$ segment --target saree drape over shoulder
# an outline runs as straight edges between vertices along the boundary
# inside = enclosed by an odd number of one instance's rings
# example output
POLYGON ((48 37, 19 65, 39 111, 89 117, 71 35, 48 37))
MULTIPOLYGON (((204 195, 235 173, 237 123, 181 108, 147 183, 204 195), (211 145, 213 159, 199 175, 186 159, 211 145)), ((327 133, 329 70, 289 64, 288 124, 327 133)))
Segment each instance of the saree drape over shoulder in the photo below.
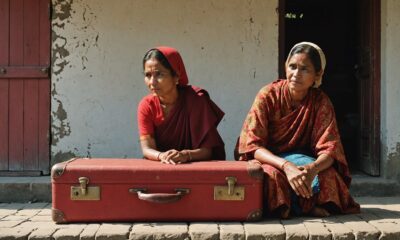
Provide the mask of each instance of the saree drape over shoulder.
MULTIPOLYGON (((324 206, 333 212, 348 213, 354 213, 359 212, 359 206, 351 197, 348 189, 351 181, 348 165, 345 157, 338 130, 333 106, 327 95, 317 88, 311 88, 299 107, 293 108, 291 104, 291 98, 286 80, 279 80, 267 85, 260 90, 244 122, 236 151, 239 152, 239 160, 250 160, 254 158, 254 152, 261 147, 268 149, 276 155, 287 152, 306 152, 315 158, 322 154, 327 154, 335 160, 332 166, 318 174, 321 192, 309 200, 300 198, 300 205, 304 213, 308 212, 316 205, 324 206)), ((266 175, 265 192, 266 210, 271 213, 278 209, 291 208, 291 189, 284 172, 264 163, 263 167, 266 175)))
POLYGON ((159 98, 151 94, 142 99, 138 107, 138 122, 140 135, 152 135, 156 140, 158 150, 165 151, 172 149, 180 150, 187 149, 208 148, 212 149, 212 155, 211 159, 220 160, 225 159, 224 143, 217 130, 217 126, 222 119, 224 115, 222 111, 210 98, 207 92, 203 89, 187 85, 178 87, 179 97, 176 104, 168 116, 164 120, 159 98))

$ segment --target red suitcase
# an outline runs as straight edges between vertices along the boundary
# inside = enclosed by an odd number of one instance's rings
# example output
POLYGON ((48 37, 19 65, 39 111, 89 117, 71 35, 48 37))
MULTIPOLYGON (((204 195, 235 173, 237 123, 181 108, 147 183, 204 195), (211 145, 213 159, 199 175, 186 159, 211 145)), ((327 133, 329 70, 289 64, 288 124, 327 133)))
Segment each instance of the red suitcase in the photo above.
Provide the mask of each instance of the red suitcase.
POLYGON ((71 222, 130 221, 252 221, 259 220, 262 216, 262 194, 263 172, 259 165, 249 162, 227 161, 214 161, 194 162, 186 164, 172 165, 163 164, 159 162, 140 159, 98 159, 78 158, 54 165, 52 169, 52 210, 53 220, 58 223, 71 222))

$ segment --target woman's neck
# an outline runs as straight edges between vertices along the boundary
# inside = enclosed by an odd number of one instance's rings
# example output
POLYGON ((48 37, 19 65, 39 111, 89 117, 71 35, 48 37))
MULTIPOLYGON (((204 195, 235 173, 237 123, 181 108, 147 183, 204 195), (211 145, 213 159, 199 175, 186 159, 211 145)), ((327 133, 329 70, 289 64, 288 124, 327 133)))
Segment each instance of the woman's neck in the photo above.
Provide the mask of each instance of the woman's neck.
POLYGON ((289 87, 289 91, 291 98, 291 100, 294 102, 298 102, 298 103, 302 101, 306 96, 308 94, 308 90, 306 91, 297 91, 293 89, 290 89, 289 87))
POLYGON ((174 105, 176 102, 178 98, 179 94, 178 95, 178 90, 175 90, 177 91, 174 91, 170 94, 166 95, 168 96, 160 96, 159 99, 161 104, 166 105, 174 105))

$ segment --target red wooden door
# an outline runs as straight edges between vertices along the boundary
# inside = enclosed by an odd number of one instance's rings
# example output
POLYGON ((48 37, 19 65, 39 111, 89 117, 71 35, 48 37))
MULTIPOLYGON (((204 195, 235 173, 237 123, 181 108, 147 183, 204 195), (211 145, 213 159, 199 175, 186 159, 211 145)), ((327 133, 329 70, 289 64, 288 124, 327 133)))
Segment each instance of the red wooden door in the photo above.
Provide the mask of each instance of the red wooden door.
POLYGON ((35 175, 49 173, 49 159, 50 99, 50 81, 49 77, 50 55, 50 0, 0 0, 0 175, 35 175))

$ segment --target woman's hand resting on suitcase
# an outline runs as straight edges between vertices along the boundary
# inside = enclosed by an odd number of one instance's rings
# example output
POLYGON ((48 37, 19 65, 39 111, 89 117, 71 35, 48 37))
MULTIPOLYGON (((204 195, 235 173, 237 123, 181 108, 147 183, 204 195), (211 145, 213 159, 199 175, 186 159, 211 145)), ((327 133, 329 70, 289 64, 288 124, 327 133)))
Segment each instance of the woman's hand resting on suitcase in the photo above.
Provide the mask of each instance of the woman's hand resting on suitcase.
POLYGON ((157 160, 161 161, 162 163, 169 164, 177 164, 190 162, 200 160, 210 160, 212 153, 212 149, 206 148, 199 148, 195 149, 185 149, 180 151, 173 149, 163 152, 159 152, 157 156, 157 160))
POLYGON ((191 160, 191 156, 189 151, 187 150, 178 151, 178 150, 177 150, 174 149, 163 152, 162 151, 159 155, 159 159, 162 163, 169 164, 178 164, 188 162, 191 160))

